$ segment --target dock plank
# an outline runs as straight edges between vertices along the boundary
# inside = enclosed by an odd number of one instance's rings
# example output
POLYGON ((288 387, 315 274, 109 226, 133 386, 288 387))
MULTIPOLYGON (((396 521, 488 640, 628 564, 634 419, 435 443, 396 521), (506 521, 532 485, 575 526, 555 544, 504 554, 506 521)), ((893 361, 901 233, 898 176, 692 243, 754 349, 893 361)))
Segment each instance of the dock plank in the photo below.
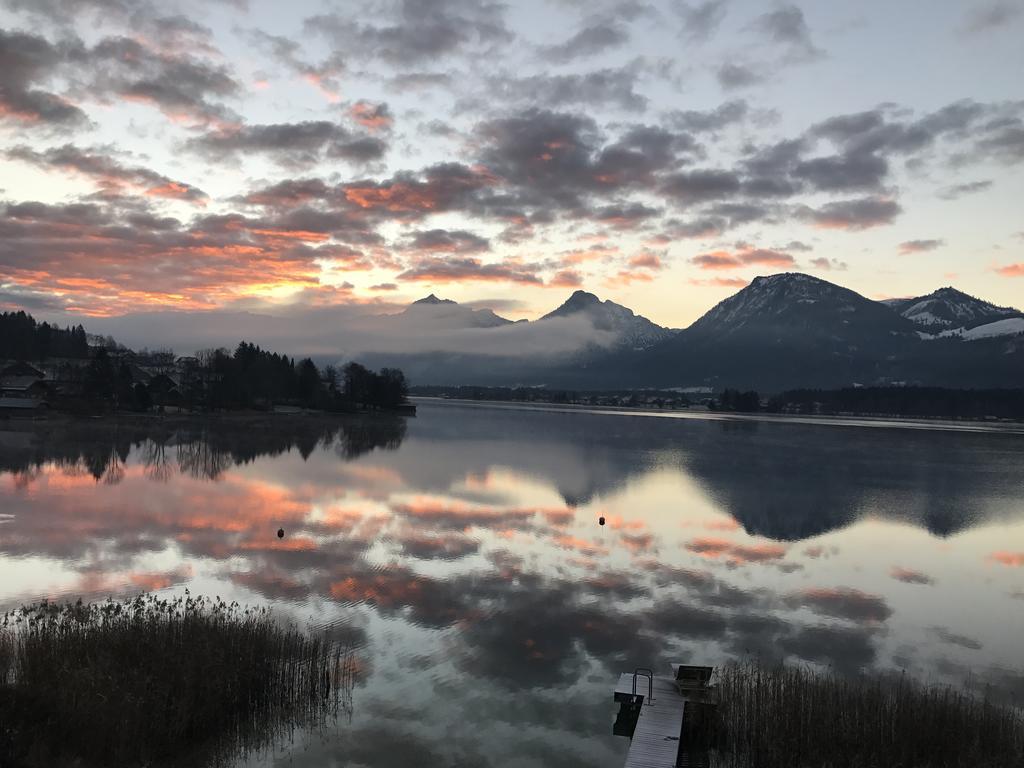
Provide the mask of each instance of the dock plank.
MULTIPOLYGON (((665 677, 655 677, 653 684, 653 701, 647 701, 648 687, 646 678, 637 678, 637 693, 643 695, 645 699, 638 718, 625 764, 626 768, 674 768, 678 758, 685 700, 680 694, 673 680, 665 677)), ((623 674, 614 689, 614 699, 631 696, 633 688, 633 674, 623 674)))

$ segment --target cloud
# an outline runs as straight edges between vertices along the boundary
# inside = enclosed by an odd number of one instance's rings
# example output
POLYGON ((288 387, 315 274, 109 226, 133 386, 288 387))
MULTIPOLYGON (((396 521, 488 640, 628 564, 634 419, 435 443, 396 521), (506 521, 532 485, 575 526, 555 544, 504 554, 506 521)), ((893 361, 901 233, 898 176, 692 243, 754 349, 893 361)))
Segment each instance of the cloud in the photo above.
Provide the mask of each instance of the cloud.
POLYGON ((590 24, 577 32, 571 37, 561 44, 541 47, 540 52, 542 57, 554 62, 565 63, 580 58, 596 55, 621 46, 629 40, 629 32, 627 28, 613 21, 601 20, 590 24))
POLYGON ((928 585, 932 585, 936 582, 934 578, 922 572, 897 566, 895 566, 889 571, 892 578, 907 584, 928 585))
POLYGON ((785 268, 795 266, 795 261, 791 255, 778 251, 768 249, 744 248, 733 252, 725 251, 717 251, 700 254, 690 259, 690 263, 705 270, 731 270, 753 265, 777 268, 785 268))
POLYGON ((918 239, 916 240, 904 241, 899 246, 900 253, 905 255, 909 254, 927 252, 935 250, 945 245, 945 241, 940 239, 918 239))
POLYGON ((842 229, 856 231, 889 224, 902 212, 902 208, 895 200, 873 197, 861 198, 827 203, 816 210, 805 206, 798 209, 798 216, 820 227, 832 229, 842 229))
POLYGON ((721 557, 734 564, 758 563, 782 559, 789 549, 786 545, 771 543, 762 543, 747 545, 735 543, 724 539, 699 537, 688 541, 685 545, 686 549, 705 558, 714 559, 721 557))
POLYGON ((742 122, 749 115, 749 107, 746 101, 739 99, 725 102, 715 109, 706 111, 692 110, 676 110, 668 114, 669 121, 678 129, 698 133, 706 132, 713 133, 735 124, 742 122))
POLYGON ((1024 277, 1024 262, 1020 263, 1010 264, 994 268, 994 271, 998 274, 1004 277, 1024 277))
POLYGON ((322 62, 314 66, 299 56, 305 47, 298 41, 282 36, 269 34, 261 30, 250 30, 247 35, 257 46, 267 51, 281 64, 320 91, 329 102, 338 102, 341 97, 340 77, 345 72, 344 55, 340 50, 333 53, 322 62))
POLYGON ((87 116, 78 106, 61 96, 36 86, 50 80, 54 70, 70 53, 65 47, 59 47, 36 35, 0 29, 0 120, 12 121, 22 124, 33 124, 53 128, 72 128, 89 122, 87 116))
POLYGON ((409 239, 406 247, 412 250, 432 252, 441 252, 457 254, 473 253, 490 250, 490 244, 487 239, 464 230, 453 230, 434 229, 415 232, 409 239))
POLYGON ((562 270, 554 274, 554 275, 548 282, 549 285, 554 287, 577 288, 583 286, 583 280, 581 275, 578 271, 572 270, 562 270))
MULTIPOLYGON (((1024 567, 1024 552, 996 551, 989 556, 989 559, 1000 564, 1012 567, 1024 567)), ((1021 275, 1024 275, 1024 270, 1021 270, 1021 275)))
POLYGON ((392 127, 394 120, 386 103, 374 103, 364 100, 360 100, 351 106, 349 111, 352 118, 356 123, 373 132, 387 131, 392 127))
POLYGON ((658 254, 649 251, 645 251, 630 258, 627 265, 634 268, 641 268, 653 270, 661 270, 664 266, 662 261, 658 254))
POLYGON ((577 74, 539 74, 520 77, 503 76, 491 78, 488 83, 489 98, 499 98, 504 101, 526 101, 532 104, 559 106, 569 104, 581 104, 591 107, 606 105, 615 106, 630 113, 641 112, 646 109, 648 99, 636 91, 638 75, 634 67, 605 68, 577 74))
POLYGON ((356 22, 350 14, 324 14, 307 18, 304 23, 305 34, 324 36, 335 49, 347 51, 350 56, 361 61, 380 60, 395 66, 406 67, 450 57, 472 54, 480 55, 512 41, 514 36, 505 24, 504 15, 506 6, 484 0, 402 0, 387 7, 369 23, 356 22))
POLYGON ((968 35, 977 35, 997 30, 1005 29, 1024 14, 1024 9, 1019 2, 985 2, 971 8, 966 14, 961 24, 961 31, 968 35))
POLYGON ((948 186, 940 190, 938 194, 940 198, 947 200, 954 200, 965 195, 985 191, 991 188, 994 182, 990 180, 979 180, 981 181, 970 182, 948 186))
POLYGON ((727 13, 728 0, 706 0, 697 4, 679 3, 673 7, 682 18, 684 35, 694 41, 707 41, 718 30, 727 13))
POLYGON ((329 121, 307 121, 298 123, 288 123, 234 126, 210 132, 188 140, 185 144, 187 148, 214 162, 256 152, 264 154, 284 166, 293 167, 310 166, 329 159, 341 159, 356 163, 365 163, 380 159, 387 151, 387 144, 379 138, 355 134, 340 124, 329 121))
POLYGON ((857 622, 878 623, 886 621, 892 614, 892 610, 883 597, 865 593, 859 590, 842 587, 838 588, 814 588, 806 590, 790 597, 789 602, 795 606, 807 607, 816 613, 857 622))
POLYGON ((804 160, 796 164, 792 171, 793 178, 806 182, 819 191, 834 192, 879 189, 888 173, 889 166, 885 158, 868 152, 855 151, 843 154, 804 160))
POLYGON ((737 62, 726 62, 717 68, 715 74, 720 86, 726 90, 733 90, 750 87, 765 82, 767 78, 763 69, 756 69, 749 65, 737 62))
POLYGON ((533 285, 542 285, 544 281, 535 273, 536 265, 520 265, 513 263, 484 263, 473 257, 445 258, 428 257, 418 260, 414 266, 397 275, 398 281, 446 283, 467 282, 503 282, 533 285))
POLYGON ((836 259, 830 259, 826 257, 818 257, 810 260, 811 265, 816 268, 823 271, 845 271, 848 267, 847 263, 836 259))
POLYGON ((729 198, 737 194, 741 187, 740 179, 734 172, 721 170, 710 169, 681 172, 666 176, 661 185, 662 193, 684 206, 729 198))
POLYGON ((69 144, 39 152, 21 144, 5 151, 6 157, 44 168, 79 174, 96 182, 100 189, 100 196, 107 197, 140 194, 151 197, 183 200, 204 205, 209 197, 202 190, 185 183, 176 181, 144 167, 126 165, 113 158, 103 149, 82 149, 69 144))
POLYGON ((773 11, 763 14, 754 22, 753 27, 772 41, 784 47, 786 51, 785 58, 791 61, 806 61, 821 58, 825 54, 813 44, 811 34, 802 10, 794 5, 783 5, 773 11))
POLYGON ((981 642, 973 638, 951 632, 946 627, 936 626, 931 628, 932 633, 943 643, 960 647, 969 650, 980 650, 984 647, 981 642))

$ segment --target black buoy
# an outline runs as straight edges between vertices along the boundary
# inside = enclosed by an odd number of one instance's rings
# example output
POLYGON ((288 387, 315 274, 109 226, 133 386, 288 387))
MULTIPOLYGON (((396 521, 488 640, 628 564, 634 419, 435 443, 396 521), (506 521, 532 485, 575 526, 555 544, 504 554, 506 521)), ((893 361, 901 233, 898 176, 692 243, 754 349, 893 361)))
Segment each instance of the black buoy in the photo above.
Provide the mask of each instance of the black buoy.
POLYGON ((279 538, 283 538, 284 536, 284 532, 283 528, 279 528, 277 532, 278 539, 279 538))
POLYGON ((605 524, 605 518, 604 516, 600 516, 599 519, 599 524, 602 526, 606 525, 605 524))

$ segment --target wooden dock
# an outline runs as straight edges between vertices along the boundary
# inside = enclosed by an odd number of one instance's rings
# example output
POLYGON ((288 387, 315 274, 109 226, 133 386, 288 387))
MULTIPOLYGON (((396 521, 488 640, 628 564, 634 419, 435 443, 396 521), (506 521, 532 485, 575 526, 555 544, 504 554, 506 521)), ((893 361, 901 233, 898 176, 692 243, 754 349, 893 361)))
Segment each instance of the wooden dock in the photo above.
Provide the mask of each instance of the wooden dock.
MULTIPOLYGON (((673 679, 669 677, 653 677, 653 697, 648 701, 649 686, 647 677, 637 677, 636 691, 643 699, 625 764, 626 768, 675 768, 678 760, 686 698, 680 693, 673 679)), ((627 701, 632 697, 634 677, 633 673, 623 673, 614 690, 614 700, 620 702, 627 701)))

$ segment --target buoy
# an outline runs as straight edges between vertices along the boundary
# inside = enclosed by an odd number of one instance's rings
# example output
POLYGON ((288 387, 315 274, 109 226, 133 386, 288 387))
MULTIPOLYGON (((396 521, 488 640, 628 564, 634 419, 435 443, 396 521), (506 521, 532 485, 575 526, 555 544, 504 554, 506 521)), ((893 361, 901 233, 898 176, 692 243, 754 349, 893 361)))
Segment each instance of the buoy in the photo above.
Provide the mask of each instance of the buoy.
POLYGON ((605 518, 604 516, 600 516, 599 519, 599 524, 602 526, 606 525, 605 524, 605 518))
POLYGON ((279 538, 283 538, 284 536, 284 532, 283 528, 279 528, 277 532, 278 539, 279 538))

